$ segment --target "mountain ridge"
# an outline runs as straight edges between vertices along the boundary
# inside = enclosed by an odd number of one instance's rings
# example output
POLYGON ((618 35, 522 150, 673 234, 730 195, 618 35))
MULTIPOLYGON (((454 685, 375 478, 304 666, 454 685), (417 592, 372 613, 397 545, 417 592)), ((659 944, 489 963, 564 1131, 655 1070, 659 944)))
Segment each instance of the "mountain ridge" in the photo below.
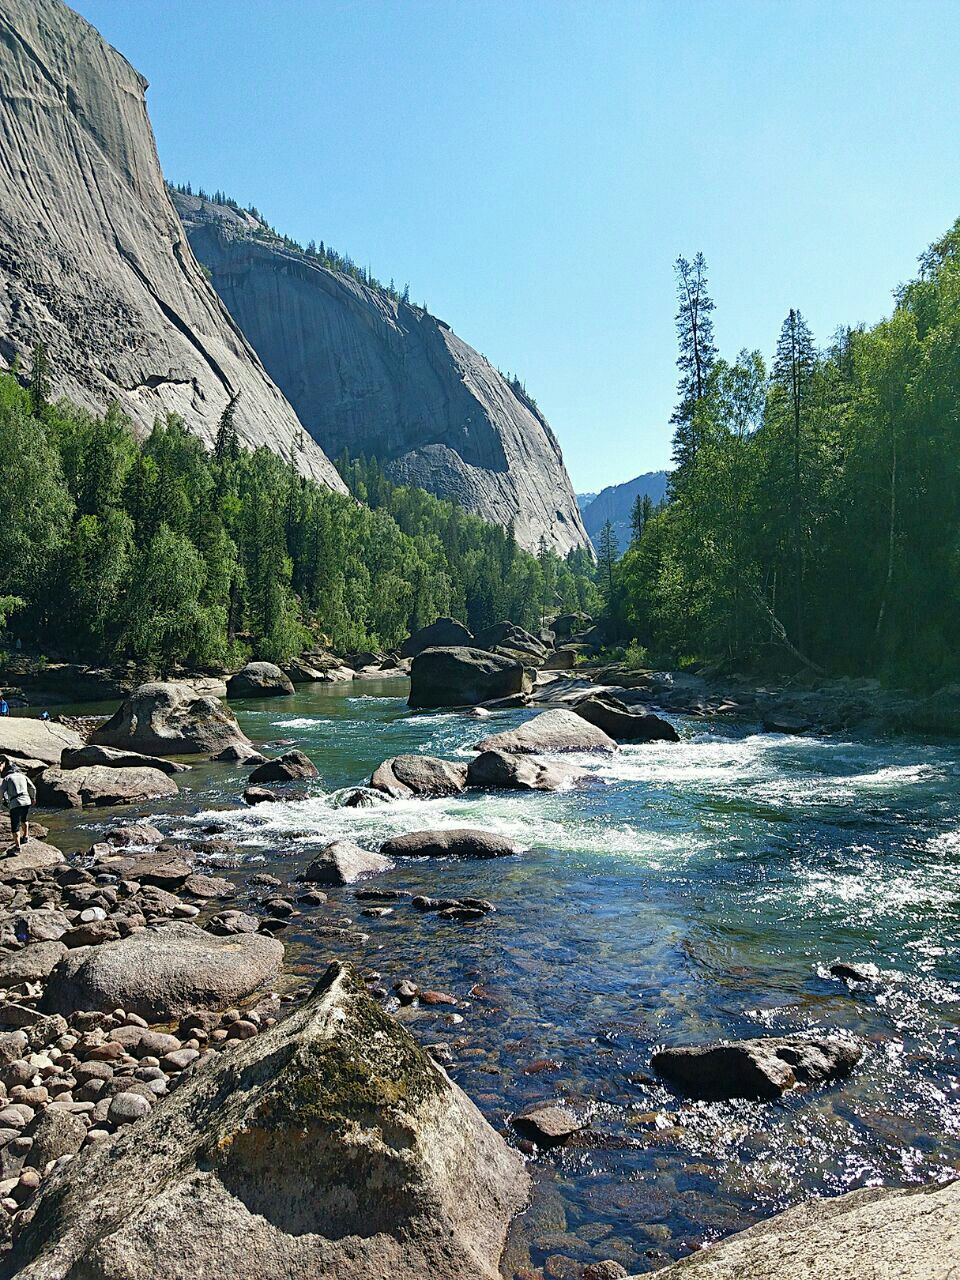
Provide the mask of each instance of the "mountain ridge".
POLYGON ((666 497, 669 473, 665 471, 646 472, 623 483, 606 487, 582 507, 584 524, 596 547, 604 526, 609 519, 621 553, 628 547, 632 535, 631 520, 634 504, 638 496, 649 495, 655 506, 666 497))

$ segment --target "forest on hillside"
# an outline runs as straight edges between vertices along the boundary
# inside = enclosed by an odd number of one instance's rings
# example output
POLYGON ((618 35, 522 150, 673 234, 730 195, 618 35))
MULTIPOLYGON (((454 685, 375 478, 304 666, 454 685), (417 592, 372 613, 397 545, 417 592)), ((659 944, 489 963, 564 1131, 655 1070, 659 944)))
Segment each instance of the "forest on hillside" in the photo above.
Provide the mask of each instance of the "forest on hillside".
POLYGON ((667 505, 635 512, 633 541, 619 561, 601 546, 601 579, 606 590, 608 628, 621 641, 636 640, 659 662, 705 659, 741 669, 800 669, 815 673, 867 675, 932 689, 960 677, 960 227, 960 221, 921 256, 917 277, 897 290, 894 314, 876 325, 842 330, 819 348, 800 311, 792 308, 783 324, 769 369, 760 352, 742 350, 732 362, 719 357, 714 338, 706 262, 678 260, 679 403, 674 415, 674 466, 667 505))
POLYGON ((519 548, 511 533, 421 491, 388 484, 374 462, 342 464, 358 501, 309 481, 268 449, 243 450, 233 425, 233 405, 224 413, 212 452, 174 414, 158 420, 142 444, 115 405, 99 417, 49 397, 50 371, 42 344, 37 346, 23 386, 16 370, 0 376, 0 455, 4 456, 5 508, 0 528, 0 623, 31 652, 103 663, 131 661, 146 672, 163 672, 178 664, 205 669, 237 664, 251 656, 278 661, 320 643, 344 652, 397 646, 410 631, 447 613, 477 628, 504 618, 538 629, 545 614, 596 605, 592 562, 584 552, 566 562, 544 549, 538 557, 519 548))

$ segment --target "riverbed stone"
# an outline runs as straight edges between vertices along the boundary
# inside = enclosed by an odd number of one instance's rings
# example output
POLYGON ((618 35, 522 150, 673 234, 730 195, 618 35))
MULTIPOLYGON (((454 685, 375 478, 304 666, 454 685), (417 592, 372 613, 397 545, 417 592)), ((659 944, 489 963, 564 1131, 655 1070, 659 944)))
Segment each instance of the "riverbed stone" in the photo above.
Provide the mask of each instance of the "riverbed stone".
POLYGON ((243 793, 243 799, 247 805, 252 806, 259 804, 273 802, 278 799, 277 793, 267 788, 259 786, 248 786, 243 793))
POLYGON ((467 782, 469 786, 488 789, 505 789, 531 791, 559 791, 574 785, 584 776, 582 772, 564 764, 499 750, 489 750, 479 753, 469 764, 467 770, 467 782))
POLYGON ((91 742, 154 755, 213 754, 232 744, 250 744, 231 711, 216 697, 199 694, 189 683, 171 682, 147 682, 132 692, 111 719, 94 731, 91 742))
POLYGON ((252 784, 273 783, 315 779, 319 777, 318 769, 304 752, 294 749, 275 759, 269 760, 255 768, 249 776, 248 781, 252 784))
POLYGON ((523 665, 514 660, 466 646, 427 647, 414 658, 411 668, 411 687, 408 703, 413 708, 472 705, 530 691, 532 682, 523 665))
POLYGON ((472 828, 451 828, 410 833, 387 840, 380 849, 388 857, 456 857, 485 859, 514 855, 520 852, 519 846, 511 839, 494 833, 472 828))
POLYGON ((366 850, 349 840, 335 840, 319 851, 305 870, 302 877, 307 882, 332 885, 354 883, 364 878, 392 869, 393 864, 390 859, 382 854, 366 850))
POLYGON ((547 1147, 562 1145, 572 1136, 584 1128, 584 1124, 570 1108, 559 1103, 535 1104, 514 1116, 512 1121, 513 1127, 525 1136, 533 1139, 538 1145, 547 1147))
POLYGON ((641 707, 627 705, 611 693, 599 693, 590 696, 575 704, 573 709, 575 713, 600 729, 618 742, 649 742, 656 741, 679 742, 679 734, 673 725, 664 718, 641 707))
POLYGON ((476 745, 477 752, 496 751, 517 754, 538 754, 564 752, 616 752, 618 744, 602 730, 591 724, 573 711, 561 707, 538 714, 516 729, 490 735, 476 745))
POLYGON ((151 825, 143 823, 133 823, 111 828, 106 835, 106 842, 119 847, 146 846, 156 845, 162 842, 164 838, 163 833, 157 828, 151 825))
POLYGON ((70 748, 64 751, 59 767, 68 770, 97 766, 112 768, 152 768, 171 775, 188 771, 190 766, 157 756, 90 743, 78 748, 70 748))
POLYGON ((264 764, 268 758, 250 744, 240 743, 232 743, 210 758, 214 761, 247 765, 253 765, 264 764))
POLYGON ((474 645, 474 638, 463 624, 449 617, 440 617, 430 624, 419 629, 411 634, 401 647, 399 652, 401 658, 414 658, 425 649, 437 647, 469 647, 474 645))
POLYGON ((290 696, 295 693, 294 685, 288 676, 275 664, 262 661, 254 661, 249 663, 227 681, 227 699, 242 699, 260 697, 290 696))
POLYGON ((219 1007, 244 998, 279 971, 283 955, 282 944, 259 933, 218 937, 187 922, 176 922, 142 930, 122 940, 91 949, 81 948, 68 954, 52 972, 42 1000, 45 1011, 68 1013, 75 1009, 111 1011, 119 1006, 152 1022, 162 1022, 197 1007, 219 1007))
POLYGON ((73 1154, 80 1150, 86 1135, 86 1127, 79 1117, 60 1107, 52 1106, 42 1112, 30 1127, 29 1134, 33 1142, 28 1158, 30 1164, 42 1169, 48 1162, 67 1154, 73 1154))
POLYGON ((526 1203, 529 1181, 522 1162, 405 1030, 373 1002, 343 965, 334 964, 304 1007, 255 1038, 240 1042, 183 1082, 163 1104, 132 1129, 98 1143, 63 1171, 23 1216, 10 1267, 23 1280, 82 1272, 107 1280, 153 1280, 161 1258, 167 1280, 185 1280, 197 1276, 288 1280, 291 1275, 342 1276, 357 1280, 498 1280, 498 1263, 511 1217, 526 1203))
POLYGON ((209 932, 219 936, 257 933, 259 926, 259 919, 252 914, 237 910, 227 910, 218 913, 209 919, 207 926, 209 932))
POLYGON ((37 780, 38 803, 55 808, 76 808, 118 805, 171 797, 178 793, 177 784, 166 774, 155 768, 132 767, 128 768, 112 768, 97 765, 73 769, 51 768, 44 771, 37 780))
POLYGON ((23 842, 19 853, 0 858, 0 883, 11 883, 19 881, 32 881, 36 873, 50 870, 57 867, 65 862, 63 854, 53 846, 32 837, 23 842))
POLYGON ((863 1056, 863 1046, 857 1041, 835 1037, 794 1037, 770 1037, 700 1046, 662 1049, 654 1054, 651 1061, 652 1069, 693 1097, 704 1099, 750 1098, 764 1100, 774 1099, 796 1086, 823 1083, 842 1078, 851 1072, 863 1056))
POLYGON ((184 892, 202 899, 228 898, 236 895, 236 888, 231 881, 226 878, 197 873, 193 873, 186 878, 182 886, 184 892))
POLYGON ((385 760, 374 772, 370 781, 370 788, 396 799, 409 799, 415 797, 433 798, 459 794, 465 789, 467 769, 464 764, 448 762, 438 758, 417 754, 406 754, 385 760))

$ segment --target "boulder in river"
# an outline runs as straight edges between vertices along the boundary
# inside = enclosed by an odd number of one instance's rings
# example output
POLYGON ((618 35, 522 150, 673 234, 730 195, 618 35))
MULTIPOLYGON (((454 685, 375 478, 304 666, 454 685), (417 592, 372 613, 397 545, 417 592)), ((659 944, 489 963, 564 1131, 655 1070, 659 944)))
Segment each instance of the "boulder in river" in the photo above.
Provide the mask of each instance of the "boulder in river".
POLYGON ((266 763, 267 757, 248 743, 232 743, 210 758, 216 762, 235 763, 251 766, 266 763))
POLYGON ((616 742, 604 732, 572 711, 560 708, 540 713, 516 729, 488 736, 476 745, 478 751, 497 751, 519 754, 531 754, 569 752, 613 752, 618 749, 616 742))
POLYGON ((131 693, 111 719, 94 731, 90 741, 104 745, 156 755, 214 754, 233 744, 249 744, 231 711, 215 697, 198 694, 191 685, 181 682, 150 682, 140 686, 131 693))
POLYGON ((106 835, 106 842, 119 847, 149 846, 158 844, 164 840, 163 833, 157 828, 145 823, 133 823, 111 828, 106 835))
POLYGON ((269 760, 255 768, 249 776, 248 782, 255 784, 310 780, 319 777, 319 771, 306 754, 294 748, 278 758, 269 760))
POLYGON ((43 721, 37 718, 16 716, 0 717, 0 754, 21 760, 41 761, 48 766, 59 765, 63 751, 83 747, 83 740, 77 732, 51 720, 43 721))
POLYGON ((574 712, 603 731, 617 741, 638 742, 660 741, 679 742, 679 733, 669 721, 642 708, 628 706, 610 693, 598 693, 588 697, 574 706, 574 712))
POLYGON ((530 678, 522 665, 517 661, 467 646, 450 646, 426 648, 414 658, 411 669, 411 687, 408 703, 413 708, 472 705, 528 692, 532 686, 530 678))
POLYGON ((457 646, 472 646, 474 642, 473 636, 463 624, 449 617, 442 617, 413 633, 402 645, 399 652, 401 658, 414 658, 426 648, 457 646))
POLYGON ((49 768, 36 780, 38 804, 55 808, 76 808, 117 805, 169 797, 178 794, 177 784, 165 773, 153 768, 134 767, 121 769, 101 766, 72 769, 49 768))
POLYGON ((652 1069, 695 1098, 714 1100, 737 1098, 772 1100, 798 1085, 825 1083, 846 1076, 861 1059, 864 1047, 857 1041, 835 1037, 810 1038, 791 1036, 762 1038, 689 1047, 662 1049, 652 1056, 652 1069))
POLYGON ((295 691, 292 681, 279 667, 272 663, 259 661, 249 663, 227 681, 227 698, 232 699, 285 696, 293 695, 295 691))
POLYGON ((530 1183, 522 1161, 400 1024, 382 1010, 344 966, 333 963, 305 1006, 258 1036, 243 1041, 190 1076, 148 1116, 97 1145, 60 1172, 24 1214, 9 1269, 22 1280, 81 1274, 103 1280, 193 1280, 288 1280, 292 1275, 348 1280, 498 1280, 500 1258, 510 1220, 526 1203, 530 1183))
POLYGON ((485 859, 514 855, 520 852, 519 846, 509 838, 482 830, 467 828, 414 832, 387 840, 381 847, 381 852, 389 857, 441 857, 448 856, 485 859))
POLYGON ((261 934, 218 938, 188 922, 177 922, 139 931, 126 938, 96 947, 75 949, 52 970, 43 998, 44 1011, 69 1015, 78 1009, 109 1012, 119 1007, 152 1023, 162 1022, 196 1008, 223 1008, 242 1000, 279 972, 283 956, 283 944, 261 934))
MULTIPOLYGON (((657 1280, 858 1280, 947 1280, 960 1273, 960 1181, 903 1189, 865 1188, 834 1198, 809 1200, 656 1272, 657 1280)), ((648 1280, 649 1274, 631 1280, 648 1280)))
POLYGON ((458 794, 465 789, 467 769, 465 765, 419 754, 406 754, 386 760, 373 773, 370 783, 370 787, 395 799, 408 799, 414 797, 440 797, 458 794))
POLYGON ((302 878, 308 882, 322 884, 350 884, 371 875, 379 874, 392 868, 392 862, 385 855, 365 850, 349 840, 335 840, 318 852, 305 870, 302 878))
POLYGON ((467 782, 470 787, 534 791, 558 791, 574 785, 584 774, 564 764, 501 751, 483 751, 469 763, 467 770, 467 782))
POLYGON ((153 768, 170 775, 189 771, 189 766, 156 756, 94 744, 87 744, 78 748, 68 748, 63 753, 60 764, 63 770, 72 770, 86 767, 99 766, 107 768, 153 768))

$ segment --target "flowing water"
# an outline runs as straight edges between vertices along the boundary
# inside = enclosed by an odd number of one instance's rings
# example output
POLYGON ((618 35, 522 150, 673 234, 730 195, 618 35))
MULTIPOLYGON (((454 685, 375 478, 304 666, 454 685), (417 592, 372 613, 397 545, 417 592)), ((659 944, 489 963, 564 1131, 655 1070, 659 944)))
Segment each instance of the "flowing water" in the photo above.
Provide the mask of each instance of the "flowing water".
MULTIPOLYGON (((245 808, 239 800, 244 773, 206 764, 183 776, 181 797, 156 816, 168 830, 192 835, 217 820, 241 852, 212 862, 243 883, 252 870, 268 869, 290 882, 318 845, 343 835, 371 848, 391 834, 432 827, 475 825, 515 837, 526 850, 520 857, 489 862, 411 861, 374 883, 437 895, 488 897, 498 910, 478 924, 451 924, 399 902, 387 917, 366 919, 350 887, 332 892, 329 906, 303 910, 284 934, 294 971, 312 978, 334 954, 379 972, 388 988, 401 976, 457 996, 463 1005, 403 1010, 400 1014, 422 1042, 450 1046, 452 1075, 505 1135, 511 1113, 534 1101, 563 1098, 591 1122, 574 1146, 530 1159, 537 1186, 531 1208, 516 1223, 504 1262, 505 1276, 554 1258, 550 1274, 565 1275, 563 1256, 581 1263, 609 1257, 640 1273, 803 1198, 878 1183, 903 1184, 960 1173, 960 755, 951 744, 781 736, 676 717, 683 742, 625 747, 614 759, 581 758, 591 785, 559 794, 489 794, 352 809, 337 806, 342 789, 364 782, 381 759, 409 750, 464 760, 482 734, 519 724, 531 711, 506 712, 482 722, 459 713, 410 714, 401 681, 305 687, 293 698, 234 704, 245 731, 259 743, 293 738, 321 769, 305 800, 245 808), (813 1030, 855 1033, 868 1045, 865 1059, 849 1080, 770 1103, 690 1103, 678 1098, 647 1075, 655 1045, 813 1030), (830 978, 827 967, 837 959, 874 962, 880 976, 865 985, 830 978), (346 915, 366 934, 334 932, 346 915)), ((103 822, 88 814, 81 819, 85 839, 103 822)))

